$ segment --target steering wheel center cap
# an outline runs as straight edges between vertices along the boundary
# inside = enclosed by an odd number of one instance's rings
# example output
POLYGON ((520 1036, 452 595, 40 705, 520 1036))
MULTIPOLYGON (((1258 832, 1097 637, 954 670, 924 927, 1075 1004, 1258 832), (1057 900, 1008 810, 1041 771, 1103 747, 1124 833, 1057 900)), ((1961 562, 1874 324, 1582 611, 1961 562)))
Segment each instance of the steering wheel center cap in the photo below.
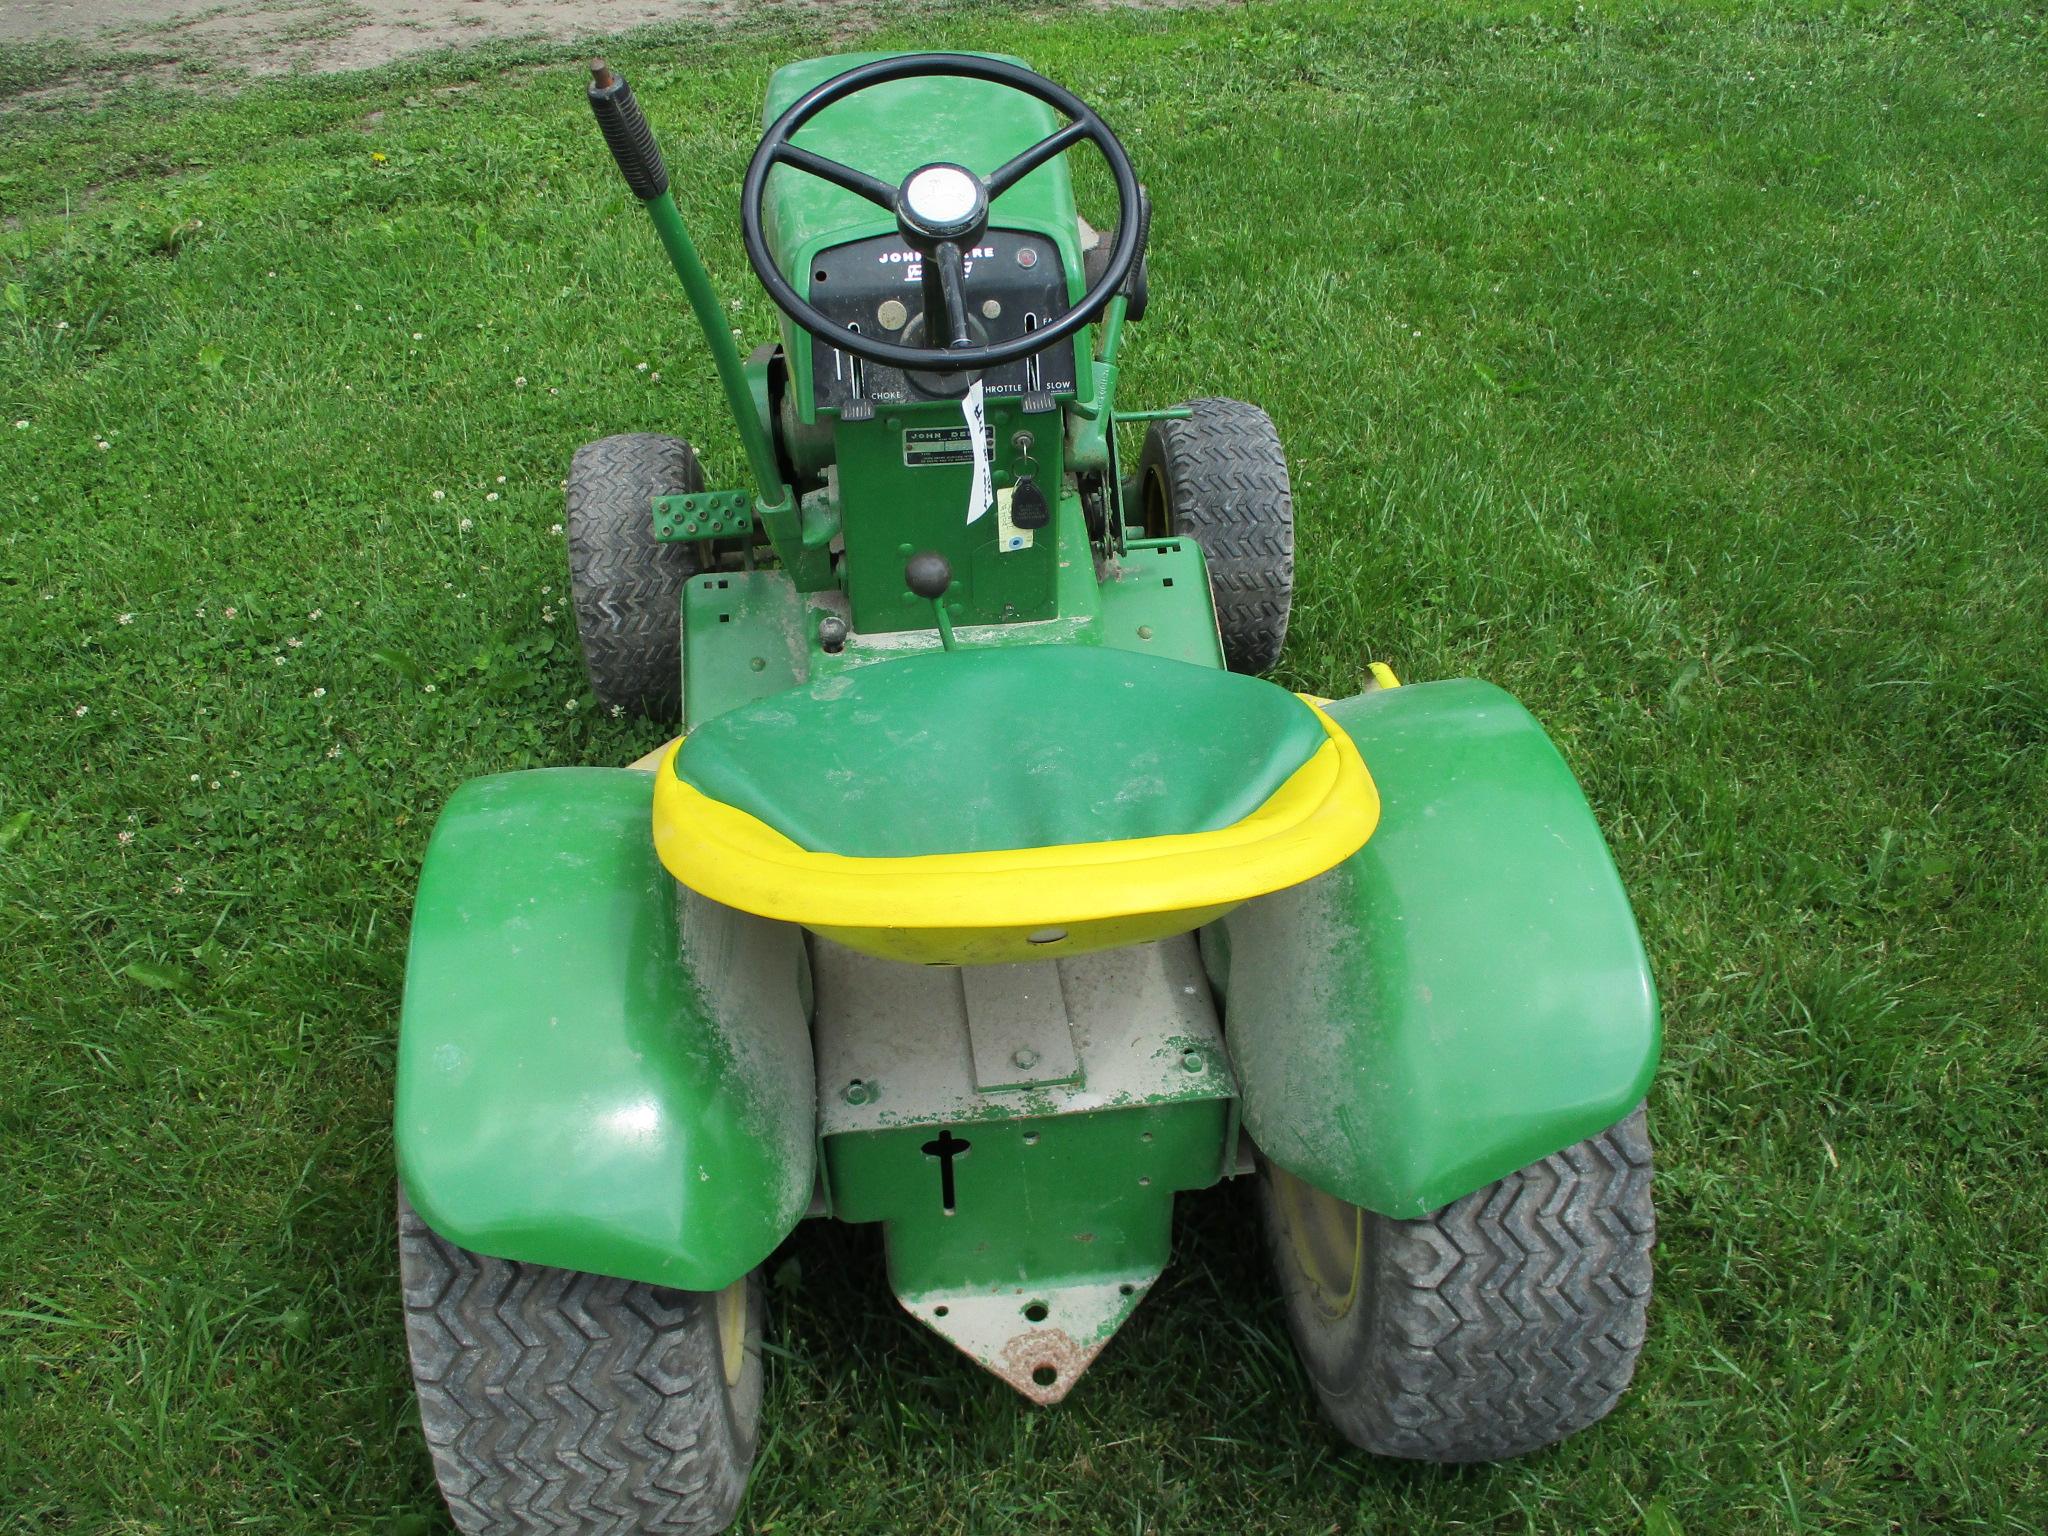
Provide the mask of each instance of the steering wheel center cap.
POLYGON ((905 179, 901 193, 902 212, 922 230, 941 237, 971 229, 984 208, 984 196, 980 181, 970 172, 956 165, 937 163, 920 168, 905 179))

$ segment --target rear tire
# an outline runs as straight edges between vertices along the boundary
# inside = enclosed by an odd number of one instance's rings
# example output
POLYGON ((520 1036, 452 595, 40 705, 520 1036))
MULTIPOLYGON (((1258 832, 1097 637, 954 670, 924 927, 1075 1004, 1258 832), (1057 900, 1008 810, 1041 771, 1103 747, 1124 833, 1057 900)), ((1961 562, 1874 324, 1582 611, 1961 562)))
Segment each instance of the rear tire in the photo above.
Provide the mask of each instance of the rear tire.
POLYGON ((457 1527, 468 1536, 571 1530, 596 1536, 660 1532, 675 1536, 711 1536, 728 1528, 739 1506, 758 1443, 762 1382, 760 1331, 763 1302, 757 1275, 722 1293, 696 1293, 485 1257, 451 1244, 428 1228, 400 1192, 400 1267, 408 1342, 423 1428, 444 1498, 457 1527))
POLYGON ((652 497, 703 490, 703 473, 691 445, 680 439, 652 434, 622 434, 578 448, 569 470, 565 524, 572 603, 589 682, 598 701, 663 723, 682 719, 681 602, 684 583, 703 568, 696 545, 656 540, 652 529, 652 497))
POLYGON ((1191 537, 1204 552, 1226 663, 1232 671, 1257 674, 1267 671, 1278 661, 1287 631, 1293 583, 1294 537, 1290 481, 1284 452, 1270 417, 1257 406, 1223 398, 1189 400, 1190 419, 1153 422, 1144 441, 1134 488, 1146 537, 1191 537))
POLYGON ((1385 1456, 1446 1463, 1496 1461, 1548 1446, 1604 1417, 1627 1387, 1645 1336, 1654 1228, 1651 1200, 1652 1157, 1642 1109, 1607 1131, 1537 1162, 1426 1217, 1396 1221, 1341 1202, 1262 1162, 1259 1187, 1270 1251, 1282 1286, 1289 1328, 1326 1418, 1354 1445, 1385 1456))

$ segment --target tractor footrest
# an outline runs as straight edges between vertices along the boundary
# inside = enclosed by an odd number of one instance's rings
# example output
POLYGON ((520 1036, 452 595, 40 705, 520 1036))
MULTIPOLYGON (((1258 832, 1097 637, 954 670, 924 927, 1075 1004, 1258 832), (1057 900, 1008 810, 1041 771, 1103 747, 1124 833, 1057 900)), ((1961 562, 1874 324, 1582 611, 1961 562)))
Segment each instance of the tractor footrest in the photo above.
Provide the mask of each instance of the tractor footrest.
POLYGON ((754 523, 751 494, 743 490, 724 490, 663 495, 652 498, 653 531, 658 541, 693 541, 751 536, 754 523))

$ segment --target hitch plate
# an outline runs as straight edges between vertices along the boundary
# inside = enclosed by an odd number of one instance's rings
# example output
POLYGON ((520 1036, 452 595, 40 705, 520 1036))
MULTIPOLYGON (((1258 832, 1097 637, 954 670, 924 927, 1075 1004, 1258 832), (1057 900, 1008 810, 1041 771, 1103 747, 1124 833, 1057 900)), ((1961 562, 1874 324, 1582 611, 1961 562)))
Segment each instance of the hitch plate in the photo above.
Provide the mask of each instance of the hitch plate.
POLYGON ((1140 1302, 1168 1260, 1173 1198, 1234 1171, 1235 1084, 1193 938, 1182 937, 1054 961, 962 968, 879 961, 818 937, 812 940, 821 1143, 832 1215, 847 1222, 883 1222, 890 1282, 902 1306, 922 1322, 1034 1402, 1058 1402, 1140 1302))

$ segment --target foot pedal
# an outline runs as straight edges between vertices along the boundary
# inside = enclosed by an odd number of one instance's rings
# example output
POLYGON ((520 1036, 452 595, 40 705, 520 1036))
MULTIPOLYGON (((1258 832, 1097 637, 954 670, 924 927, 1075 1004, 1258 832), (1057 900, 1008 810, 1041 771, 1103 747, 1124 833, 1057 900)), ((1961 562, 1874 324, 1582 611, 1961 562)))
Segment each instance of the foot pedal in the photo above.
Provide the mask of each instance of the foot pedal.
POLYGON ((653 532, 657 540, 682 542, 750 536, 754 525, 751 494, 745 490, 707 491, 657 496, 652 499, 653 532))

